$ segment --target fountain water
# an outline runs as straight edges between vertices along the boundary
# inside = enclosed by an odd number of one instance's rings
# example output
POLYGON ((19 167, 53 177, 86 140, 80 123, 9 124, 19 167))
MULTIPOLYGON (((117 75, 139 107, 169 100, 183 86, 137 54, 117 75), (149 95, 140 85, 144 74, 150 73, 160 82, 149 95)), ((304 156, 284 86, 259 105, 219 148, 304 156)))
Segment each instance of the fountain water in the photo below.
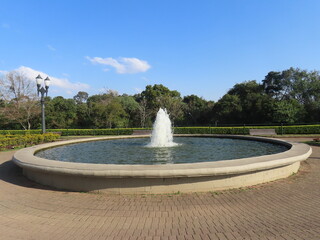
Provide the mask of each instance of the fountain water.
POLYGON ((173 136, 171 122, 169 116, 169 115, 165 109, 160 108, 157 114, 156 119, 154 123, 151 139, 151 142, 146 146, 151 147, 171 147, 176 146, 179 144, 173 142, 173 136))

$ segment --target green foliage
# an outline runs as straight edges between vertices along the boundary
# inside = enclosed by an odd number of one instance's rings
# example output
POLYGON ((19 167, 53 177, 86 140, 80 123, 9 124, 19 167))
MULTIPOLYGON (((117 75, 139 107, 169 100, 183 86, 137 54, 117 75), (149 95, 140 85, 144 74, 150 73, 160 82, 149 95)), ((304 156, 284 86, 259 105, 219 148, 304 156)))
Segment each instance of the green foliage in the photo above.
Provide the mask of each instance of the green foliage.
POLYGON ((68 128, 72 127, 77 114, 76 104, 74 100, 72 99, 66 99, 60 96, 56 97, 51 100, 48 99, 46 103, 46 108, 47 124, 48 128, 68 128))
POLYGON ((216 113, 216 121, 223 123, 264 123, 269 122, 272 115, 271 114, 272 99, 263 92, 263 87, 255 81, 248 81, 241 83, 237 84, 224 95, 222 99, 220 99, 214 109, 216 113))
POLYGON ((215 122, 228 123, 232 123, 240 121, 241 117, 242 108, 240 98, 236 95, 225 94, 215 105, 214 108, 215 117, 214 115, 214 120, 215 122))
POLYGON ((17 148, 18 147, 24 147, 38 144, 47 142, 51 142, 54 141, 60 137, 60 135, 58 134, 50 133, 47 133, 43 134, 23 134, 17 135, 19 134, 13 135, 8 134, 6 135, 0 135, 0 150, 17 148))
POLYGON ((82 104, 86 102, 89 96, 89 94, 87 92, 79 91, 73 98, 77 105, 78 104, 82 104))
POLYGON ((178 127, 174 128, 174 133, 177 134, 222 134, 243 135, 248 135, 249 133, 249 129, 275 129, 275 130, 278 135, 285 134, 320 134, 320 125, 300 125, 296 126, 262 126, 258 127, 254 126, 238 127, 178 127))
POLYGON ((185 96, 183 99, 184 106, 183 110, 184 114, 183 124, 187 125, 188 126, 193 126, 199 124, 207 124, 209 119, 211 119, 211 114, 212 106, 214 105, 213 102, 209 102, 202 98, 195 95, 188 95, 190 96, 185 96))
MULTIPOLYGON (((59 134, 62 136, 70 136, 91 135, 131 135, 133 132, 134 128, 116 128, 114 129, 47 129, 48 134, 49 133, 54 133, 59 134)), ((37 134, 41 134, 41 130, 28 130, 30 131, 22 130, 0 130, 0 135, 24 135, 37 134)))
POLYGON ((41 134, 42 132, 42 130, 38 130, 40 129, 36 130, 0 130, 0 135, 22 135, 37 134, 41 134))
MULTIPOLYGON (((92 129, 146 127, 151 127, 159 108, 166 108, 169 114, 174 126, 204 126, 213 125, 218 126, 252 124, 267 125, 283 123, 288 124, 294 124, 299 122, 310 123, 320 122, 320 75, 318 71, 309 71, 291 68, 280 72, 270 71, 261 83, 255 80, 242 82, 234 85, 218 102, 208 101, 195 95, 190 95, 182 98, 179 92, 168 88, 160 84, 149 85, 139 94, 132 96, 126 94, 120 95, 115 91, 109 90, 102 94, 93 95, 89 97, 88 93, 80 91, 73 99, 66 99, 62 97, 45 98, 46 108, 46 127, 54 129, 92 129)), ((0 100, 0 129, 7 129, 35 129, 41 127, 40 103, 38 98, 33 99, 26 93, 21 96, 19 104, 15 104, 17 100, 10 90, 17 89, 7 84, 5 88, 0 88, 3 93, 0 100), (6 92, 8 99, 3 97, 6 92)), ((21 80, 18 76, 11 79, 15 82, 21 80)), ((17 93, 21 93, 20 89, 17 93)))
MULTIPOLYGON (((320 125, 300 125, 296 126, 258 126, 230 127, 174 127, 174 134, 220 134, 243 135, 249 135, 249 129, 275 129, 276 133, 280 135, 281 134, 320 134, 320 125)), ((150 130, 150 128, 115 128, 113 129, 50 129, 46 131, 50 134, 65 136, 81 136, 88 135, 86 136, 109 135, 132 135, 134 130, 150 130)), ((28 131, 24 130, 0 130, 0 136, 6 135, 9 139, 9 137, 13 138, 20 135, 23 136, 37 135, 41 136, 41 130, 32 130, 28 131)))
POLYGON ((292 99, 290 100, 286 100, 278 101, 274 102, 273 111, 273 122, 286 123, 294 123, 298 121, 300 116, 301 116, 301 108, 299 104, 296 100, 292 99))
MULTIPOLYGON (((298 126, 283 126, 283 134, 320 134, 320 125, 300 125, 298 126)), ((281 134, 281 127, 276 127, 276 132, 277 134, 281 134)))
POLYGON ((50 132, 57 132, 61 133, 61 136, 73 136, 90 135, 94 135, 92 136, 99 135, 130 135, 133 133, 133 129, 125 128, 116 128, 112 129, 52 129, 47 131, 50 132))
POLYGON ((161 84, 156 84, 152 86, 151 85, 147 85, 145 90, 141 93, 139 97, 137 97, 139 103, 145 100, 146 102, 146 115, 150 116, 152 121, 153 121, 159 108, 166 108, 170 116, 173 121, 181 117, 183 113, 182 110, 182 100, 179 92, 175 90, 171 90, 161 84))
POLYGON ((228 134, 241 135, 245 135, 249 134, 249 128, 247 127, 178 127, 174 128, 174 133, 177 134, 228 134))

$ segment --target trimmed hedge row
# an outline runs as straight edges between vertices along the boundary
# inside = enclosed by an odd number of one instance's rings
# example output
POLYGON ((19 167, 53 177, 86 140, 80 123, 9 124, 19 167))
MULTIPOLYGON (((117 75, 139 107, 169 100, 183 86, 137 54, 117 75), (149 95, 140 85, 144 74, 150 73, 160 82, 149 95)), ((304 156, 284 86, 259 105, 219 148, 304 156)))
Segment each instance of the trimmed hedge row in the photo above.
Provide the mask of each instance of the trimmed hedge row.
POLYGON ((48 130, 48 132, 56 132, 61 133, 62 136, 71 136, 90 135, 131 135, 133 131, 132 129, 124 129, 118 128, 116 129, 62 129, 48 130))
MULTIPOLYGON (((174 134, 224 134, 245 135, 249 135, 249 129, 275 129, 276 133, 280 135, 283 134, 320 134, 320 125, 298 125, 294 126, 259 126, 227 127, 174 127, 174 134)), ((134 130, 150 130, 150 128, 117 128, 115 129, 48 129, 47 132, 58 133, 63 136, 69 136, 92 135, 131 135, 134 130)), ((0 134, 5 135, 22 135, 37 134, 41 134, 41 130, 0 130, 0 134)))
MULTIPOLYGON (((133 129, 118 128, 116 129, 47 129, 46 131, 48 132, 57 133, 61 135, 62 136, 70 136, 91 135, 130 135, 133 133, 133 129)), ((41 134, 42 130, 27 130, 29 131, 23 130, 0 130, 0 134, 7 135, 5 134, 18 135, 37 134, 41 134)))
POLYGON ((40 130, 0 130, 0 135, 25 135, 36 134, 40 134, 43 132, 40 130))
POLYGON ((320 125, 298 125, 294 126, 260 126, 256 127, 256 126, 233 127, 178 127, 174 128, 174 133, 179 134, 225 134, 244 135, 248 135, 249 133, 249 129, 275 129, 275 131, 278 135, 287 134, 320 134, 320 125))
POLYGON ((282 132, 281 130, 281 126, 276 128, 276 133, 279 134, 320 134, 320 125, 302 125, 298 126, 283 126, 282 132))
POLYGON ((17 147, 24 147, 38 144, 47 142, 51 142, 54 141, 60 137, 60 135, 58 134, 50 133, 46 133, 44 134, 36 134, 16 135, 0 135, 0 150, 9 149, 13 149, 17 147))
POLYGON ((175 127, 174 129, 174 133, 177 134, 224 134, 243 135, 248 135, 249 133, 249 128, 243 127, 175 127))

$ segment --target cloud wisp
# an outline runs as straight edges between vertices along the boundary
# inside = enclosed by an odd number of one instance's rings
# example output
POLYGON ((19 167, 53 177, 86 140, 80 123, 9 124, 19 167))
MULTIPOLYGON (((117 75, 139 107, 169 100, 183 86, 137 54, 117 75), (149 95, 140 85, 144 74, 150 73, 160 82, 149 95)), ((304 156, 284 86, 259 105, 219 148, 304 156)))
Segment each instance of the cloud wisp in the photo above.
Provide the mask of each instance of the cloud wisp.
POLYGON ((56 47, 55 49, 52 45, 48 44, 47 47, 50 51, 56 51, 56 47))
MULTIPOLYGON (((59 92, 63 91, 68 94, 70 95, 78 92, 79 91, 83 91, 89 89, 90 87, 88 84, 76 82, 76 83, 72 82, 65 78, 59 78, 51 76, 43 72, 24 66, 20 66, 20 67, 14 70, 24 76, 31 81, 35 81, 35 79, 39 73, 44 79, 48 75, 51 81, 51 86, 59 88, 59 90, 53 92, 59 92)), ((0 71, 3 75, 9 71, 0 71)))
MULTIPOLYGON (((116 70, 117 73, 122 74, 132 74, 144 72, 148 71, 151 67, 147 61, 141 60, 137 58, 127 58, 121 57, 117 59, 111 58, 112 57, 107 58, 95 57, 92 58, 87 56, 86 59, 88 59, 91 63, 95 64, 99 64, 112 67, 116 70)), ((104 71, 108 71, 108 67, 107 69, 104 69, 104 71)))

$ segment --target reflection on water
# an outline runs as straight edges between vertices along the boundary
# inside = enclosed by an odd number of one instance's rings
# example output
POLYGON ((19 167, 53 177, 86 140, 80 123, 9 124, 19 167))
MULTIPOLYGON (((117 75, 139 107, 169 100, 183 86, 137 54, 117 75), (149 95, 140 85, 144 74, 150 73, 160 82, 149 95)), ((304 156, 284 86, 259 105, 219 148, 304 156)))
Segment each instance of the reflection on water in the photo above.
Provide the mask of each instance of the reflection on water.
POLYGON ((152 148, 145 146, 149 143, 149 138, 131 139, 124 139, 101 141, 81 143, 63 146, 44 150, 36 153, 36 156, 48 159, 69 162, 91 163, 110 164, 145 164, 152 165, 159 164, 204 162, 209 161, 216 161, 257 156, 282 152, 287 150, 285 146, 261 142, 233 139, 204 138, 188 137, 179 137, 174 139, 178 145, 174 147, 152 148))
POLYGON ((167 147, 165 148, 153 148, 154 154, 154 159, 156 164, 163 164, 174 163, 173 158, 172 152, 172 148, 167 148, 167 147))

